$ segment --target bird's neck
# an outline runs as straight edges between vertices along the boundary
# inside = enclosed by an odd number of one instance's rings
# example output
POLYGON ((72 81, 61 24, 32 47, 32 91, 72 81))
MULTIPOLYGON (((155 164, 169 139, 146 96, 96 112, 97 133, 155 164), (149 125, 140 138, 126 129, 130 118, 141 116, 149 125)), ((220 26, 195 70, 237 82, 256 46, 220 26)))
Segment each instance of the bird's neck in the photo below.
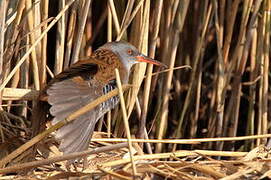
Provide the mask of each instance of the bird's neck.
POLYGON ((96 59, 102 63, 98 63, 98 70, 94 78, 102 82, 107 83, 115 79, 115 70, 116 68, 119 70, 122 82, 123 83, 127 83, 128 81, 129 72, 128 71, 117 55, 111 51, 102 49, 98 50, 97 50, 92 54, 93 59, 96 59))

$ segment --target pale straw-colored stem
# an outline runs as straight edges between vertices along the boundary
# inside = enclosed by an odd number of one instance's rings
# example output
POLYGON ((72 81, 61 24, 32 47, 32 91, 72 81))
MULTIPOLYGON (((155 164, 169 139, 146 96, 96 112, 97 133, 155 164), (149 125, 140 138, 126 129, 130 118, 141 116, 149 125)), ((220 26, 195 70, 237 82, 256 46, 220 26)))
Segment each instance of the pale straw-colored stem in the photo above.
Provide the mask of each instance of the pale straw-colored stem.
POLYGON ((76 37, 74 50, 72 56, 71 62, 72 64, 78 61, 80 51, 81 43, 83 36, 84 31, 87 18, 88 13, 90 6, 91 0, 86 0, 82 13, 83 14, 79 14, 83 17, 80 18, 78 30, 76 37))
POLYGON ((117 12, 116 14, 116 9, 114 3, 114 1, 113 0, 109 0, 109 3, 110 7, 109 5, 112 15, 114 24, 117 34, 119 34, 120 30, 120 25, 118 19, 117 12))
MULTIPOLYGON (((37 60, 37 55, 35 50, 36 46, 40 43, 36 43, 35 47, 34 47, 32 52, 31 50, 31 55, 33 70, 35 88, 38 90, 40 89, 39 74, 39 70, 37 60)), ((34 27, 34 18, 32 8, 32 4, 31 0, 27 0, 25 1, 26 5, 26 8, 28 12, 27 17, 28 21, 28 25, 30 32, 34 27)), ((30 36, 30 43, 34 45, 35 41, 35 33, 31 33, 30 36)))
POLYGON ((118 69, 115 69, 116 78, 119 94, 120 102, 123 116, 124 124, 126 132, 128 144, 130 156, 130 160, 132 164, 133 171, 133 175, 136 176, 137 172, 136 173, 136 168, 133 156, 133 150, 132 152, 133 147, 132 146, 130 130, 129 125, 127 112, 125 102, 124 100, 122 87, 119 73, 118 69))

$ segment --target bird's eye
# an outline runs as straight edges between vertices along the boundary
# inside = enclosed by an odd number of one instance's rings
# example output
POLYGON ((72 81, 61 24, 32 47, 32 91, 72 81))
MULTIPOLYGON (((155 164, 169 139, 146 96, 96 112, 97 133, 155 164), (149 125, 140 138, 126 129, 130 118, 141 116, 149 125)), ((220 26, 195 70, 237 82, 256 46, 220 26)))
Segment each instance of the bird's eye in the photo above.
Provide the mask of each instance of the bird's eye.
POLYGON ((132 49, 128 49, 127 52, 128 55, 132 55, 133 53, 132 49))

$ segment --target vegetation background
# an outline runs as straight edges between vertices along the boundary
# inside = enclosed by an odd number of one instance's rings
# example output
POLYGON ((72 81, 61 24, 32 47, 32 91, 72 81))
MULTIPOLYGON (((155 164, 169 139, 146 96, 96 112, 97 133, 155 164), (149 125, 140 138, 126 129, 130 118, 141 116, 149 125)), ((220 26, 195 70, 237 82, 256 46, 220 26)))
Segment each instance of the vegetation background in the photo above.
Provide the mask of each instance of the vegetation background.
MULTIPOLYGON (((142 138, 159 139, 180 138, 184 139, 197 138, 230 137, 249 135, 261 135, 270 133, 270 70, 269 66, 271 50, 270 45, 270 30, 271 4, 270 0, 127 0, 61 0, 57 1, 41 0, 0 0, 0 77, 1 105, 0 122, 1 148, 6 147, 0 157, 5 156, 20 145, 28 141, 30 137, 30 120, 32 106, 37 94, 37 90, 42 89, 51 78, 73 63, 86 56, 90 56, 93 51, 108 41, 123 40, 127 41, 139 48, 142 52, 168 65, 169 69, 157 74, 151 74, 162 70, 151 65, 139 64, 134 68, 133 75, 130 80, 135 86, 126 98, 127 108, 132 135, 141 134, 142 138), (19 92, 25 92, 29 92, 22 100, 18 100, 19 92)), ((239 151, 248 151, 262 144, 266 144, 268 139, 251 139, 244 141, 223 141, 207 142, 195 145, 184 145, 155 143, 146 145, 143 150, 147 153, 172 152, 179 149, 203 149, 239 151)), ((110 137, 124 137, 121 113, 114 112, 107 116, 105 123, 101 121, 97 126, 97 130, 112 133, 110 137)))

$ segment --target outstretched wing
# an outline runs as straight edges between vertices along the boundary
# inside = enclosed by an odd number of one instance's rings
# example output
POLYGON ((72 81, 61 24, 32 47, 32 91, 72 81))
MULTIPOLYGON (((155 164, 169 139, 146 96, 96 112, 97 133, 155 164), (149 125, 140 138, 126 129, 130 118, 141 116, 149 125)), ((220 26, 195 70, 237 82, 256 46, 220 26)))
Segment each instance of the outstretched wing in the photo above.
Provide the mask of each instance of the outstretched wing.
MULTIPOLYGON (((75 76, 75 77, 57 82, 52 83, 48 89, 47 88, 48 101, 51 106, 50 113, 54 116, 53 123, 54 125, 68 116, 72 113, 81 108, 87 104, 103 94, 103 85, 93 79, 86 80, 79 76, 75 76)), ((98 112, 99 105, 96 108, 82 115, 70 123, 56 131, 56 138, 61 141, 60 150, 65 153, 77 152, 81 151, 86 150, 89 144, 96 122, 100 116, 98 112)))

